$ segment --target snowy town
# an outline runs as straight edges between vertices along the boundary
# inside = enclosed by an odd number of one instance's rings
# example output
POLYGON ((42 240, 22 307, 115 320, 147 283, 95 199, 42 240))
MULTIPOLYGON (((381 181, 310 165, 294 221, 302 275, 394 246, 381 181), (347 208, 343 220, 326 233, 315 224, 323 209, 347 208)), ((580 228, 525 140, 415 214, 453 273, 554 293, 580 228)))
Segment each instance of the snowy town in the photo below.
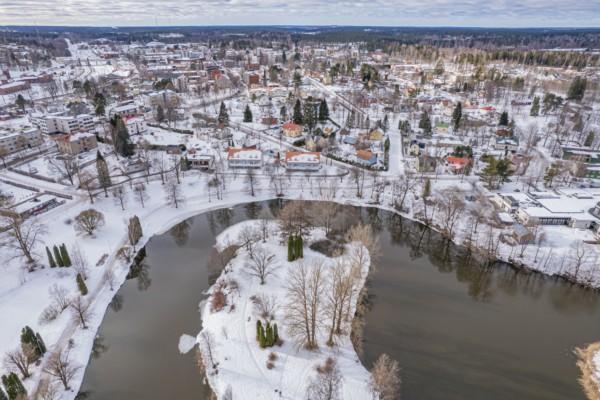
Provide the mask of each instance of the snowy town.
MULTIPOLYGON (((0 337, 0 399, 167 398, 238 399, 339 399, 458 398, 600 399, 600 333, 598 329, 600 272, 600 32, 594 31, 580 49, 498 47, 491 38, 488 48, 382 40, 360 35, 288 30, 195 31, 159 29, 120 32, 59 29, 30 31, 5 27, 0 38, 0 337), (462 389, 443 386, 460 375, 433 374, 447 392, 422 392, 427 368, 445 357, 443 348, 425 360, 407 343, 400 349, 382 344, 370 325, 379 304, 378 278, 392 285, 391 270, 416 261, 431 263, 434 271, 470 284, 462 293, 480 307, 495 303, 484 295, 533 297, 511 308, 524 324, 519 338, 561 334, 547 320, 529 328, 525 322, 541 318, 533 288, 516 286, 513 294, 497 282, 500 273, 538 282, 541 299, 560 291, 581 293, 584 319, 571 330, 587 333, 548 346, 559 360, 533 386, 513 381, 535 379, 547 361, 525 365, 520 378, 497 371, 480 379, 495 381, 489 386, 466 383, 462 389), (209 249, 188 257, 210 276, 195 288, 191 328, 166 344, 186 365, 200 389, 151 395, 133 386, 107 388, 111 368, 96 360, 100 339, 113 318, 115 301, 129 285, 142 285, 140 270, 148 262, 156 270, 176 267, 177 261, 160 259, 160 245, 171 234, 181 258, 196 239, 209 249), (435 263, 457 263, 469 258, 469 276, 435 263), (202 215, 218 215, 210 229, 196 230, 202 215), (388 251, 389 242, 408 247, 404 258, 388 251), (247 215, 237 215, 242 204, 247 215)), ((517 370, 519 365, 476 359, 477 367, 457 363, 464 350, 448 350, 446 369, 483 368, 488 362, 503 370, 517 370)), ((423 334, 404 327, 393 336, 423 334)), ((165 370, 146 380, 169 380, 165 370)), ((410 286, 426 295, 423 279, 410 286)), ((413 306, 434 307, 407 297, 413 306)), ((133 369, 161 360, 146 359, 133 369)), ((174 296, 182 287, 161 295, 174 296)))

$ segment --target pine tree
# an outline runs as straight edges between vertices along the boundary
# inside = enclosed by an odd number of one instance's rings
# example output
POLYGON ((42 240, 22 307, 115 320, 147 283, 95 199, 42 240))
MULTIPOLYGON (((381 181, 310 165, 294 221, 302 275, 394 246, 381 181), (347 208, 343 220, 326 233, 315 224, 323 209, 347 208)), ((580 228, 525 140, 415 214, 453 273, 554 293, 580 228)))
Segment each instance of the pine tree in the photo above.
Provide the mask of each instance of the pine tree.
POLYGON ((227 109, 224 103, 225 102, 221 102, 220 109, 218 116, 218 120, 219 124, 226 126, 229 124, 229 117, 227 109))
POLYGON ((302 105, 299 99, 297 99, 294 106, 292 119, 295 124, 303 124, 304 118, 303 119, 302 109, 302 105))
POLYGON ((63 261, 58 248, 55 244, 53 247, 54 258, 59 267, 63 267, 65 266, 64 261, 63 261))
POLYGON ((82 278, 81 274, 78 273, 76 277, 78 288, 82 296, 83 295, 84 296, 88 294, 88 289, 83 278, 82 278))
POLYGON ((55 261, 53 257, 51 252, 47 246, 45 247, 49 264, 49 265, 51 268, 55 268, 57 266, 55 261))
POLYGON ((249 123, 253 121, 253 116, 250 108, 249 105, 246 105, 246 107, 244 111, 243 120, 243 122, 249 123))
POLYGON ((535 96, 533 100, 533 101, 530 112, 530 116, 537 116, 539 115, 540 107, 540 98, 537 96, 535 96))
POLYGON ((432 132, 432 126, 431 121, 429 117, 429 115, 427 111, 423 111, 421 115, 420 121, 419 124, 419 128, 422 129, 425 134, 430 135, 432 132))
POLYGON ((452 120, 454 125, 454 130, 457 131, 460 125, 460 122, 462 118, 462 106, 461 102, 458 102, 453 112, 452 120))
POLYGON ((60 251, 61 257, 65 267, 71 267, 72 263, 65 244, 63 242, 60 247, 60 251))
POLYGON ((329 112, 328 105, 326 99, 324 99, 320 102, 319 107, 319 113, 318 117, 319 121, 326 121, 329 117, 329 112))
POLYGON ((101 151, 97 151, 96 164, 97 171, 98 177, 98 181, 101 187, 104 189, 106 197, 108 197, 108 187, 111 186, 111 179, 106 161, 100 152, 101 151))
POLYGON ((502 112, 499 121, 499 125, 502 126, 508 126, 509 124, 509 116, 507 111, 503 111, 505 112, 502 112))
POLYGON ((117 153, 124 157, 128 157, 134 154, 134 147, 131 141, 128 130, 122 118, 117 118, 116 123, 116 130, 115 141, 114 146, 117 153))

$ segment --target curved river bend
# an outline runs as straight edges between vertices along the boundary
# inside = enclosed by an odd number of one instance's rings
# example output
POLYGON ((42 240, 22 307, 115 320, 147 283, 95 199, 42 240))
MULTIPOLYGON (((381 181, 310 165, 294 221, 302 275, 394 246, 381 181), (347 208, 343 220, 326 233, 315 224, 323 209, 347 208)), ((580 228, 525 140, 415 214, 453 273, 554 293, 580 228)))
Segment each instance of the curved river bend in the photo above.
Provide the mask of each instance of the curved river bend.
MULTIPOLYGON (((379 235, 382 251, 376 269, 370 274, 368 308, 365 317, 363 361, 368 368, 379 353, 386 352, 399 361, 402 368, 402 399, 584 399, 577 382, 578 374, 572 348, 600 339, 600 297, 598 293, 538 274, 521 272, 504 265, 481 266, 458 247, 446 243, 437 233, 385 211, 344 206, 336 224, 341 230, 360 219, 372 225, 379 235)), ((215 236, 226 227, 246 219, 277 213, 280 201, 243 205, 199 215, 178 225, 165 234, 152 238, 146 247, 146 257, 119 291, 104 319, 79 398, 102 400, 206 399, 208 391, 198 374, 193 354, 180 355, 176 346, 182 333, 195 335, 200 329, 198 306, 204 292, 221 272, 210 267, 215 236)))

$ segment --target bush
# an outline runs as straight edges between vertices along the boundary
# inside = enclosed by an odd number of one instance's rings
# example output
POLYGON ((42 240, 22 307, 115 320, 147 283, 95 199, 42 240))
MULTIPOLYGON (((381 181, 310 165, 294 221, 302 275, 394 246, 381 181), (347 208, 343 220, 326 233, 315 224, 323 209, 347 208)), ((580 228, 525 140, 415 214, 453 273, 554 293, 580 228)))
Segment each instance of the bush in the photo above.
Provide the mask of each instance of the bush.
POLYGON ((273 362, 269 361, 267 361, 266 365, 267 369, 271 370, 271 369, 275 368, 273 367, 275 366, 273 362))
POLYGON ((217 312, 221 310, 226 305, 227 301, 225 293, 224 293, 220 288, 215 291, 211 297, 211 312, 217 312))
POLYGON ((42 312, 39 318, 39 324, 42 325, 48 324, 56 319, 60 313, 60 311, 53 305, 55 304, 51 304, 46 307, 42 312))

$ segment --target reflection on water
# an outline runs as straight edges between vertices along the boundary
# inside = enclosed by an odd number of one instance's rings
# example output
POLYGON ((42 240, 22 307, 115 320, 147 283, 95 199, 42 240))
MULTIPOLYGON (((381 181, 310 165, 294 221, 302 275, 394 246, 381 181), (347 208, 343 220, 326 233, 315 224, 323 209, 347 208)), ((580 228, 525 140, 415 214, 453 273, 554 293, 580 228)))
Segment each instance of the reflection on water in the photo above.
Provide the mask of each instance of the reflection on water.
MULTIPOLYGON (((376 208, 341 207, 332 225, 333 233, 342 234, 360 220, 369 223, 380 237, 382 252, 368 282, 368 311, 365 317, 363 362, 368 366, 384 351, 401 363, 404 399, 582 399, 572 347, 600 339, 599 295, 595 292, 538 274, 520 271, 501 264, 481 263, 476 257, 422 226, 376 208)), ((215 211, 184 221, 148 243, 145 256, 132 268, 126 283, 112 301, 96 341, 83 386, 84 395, 91 399, 206 399, 208 393, 197 372, 192 354, 180 355, 177 350, 178 337, 183 333, 194 334, 200 330, 198 304, 207 288, 220 274, 223 258, 213 250, 214 236, 239 221, 277 215, 283 204, 281 199, 215 211)))

